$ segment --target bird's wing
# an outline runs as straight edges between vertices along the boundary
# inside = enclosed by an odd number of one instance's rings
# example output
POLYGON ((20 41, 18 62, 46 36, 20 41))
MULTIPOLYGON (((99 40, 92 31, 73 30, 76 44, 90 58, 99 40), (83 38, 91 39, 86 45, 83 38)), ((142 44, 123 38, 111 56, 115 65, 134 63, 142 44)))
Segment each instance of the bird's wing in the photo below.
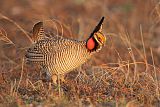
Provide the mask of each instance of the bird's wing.
POLYGON ((60 52, 62 50, 69 48, 73 47, 71 46, 77 44, 75 41, 71 41, 67 39, 59 38, 49 38, 39 41, 30 48, 27 51, 26 55, 27 61, 38 63, 36 62, 43 62, 45 60, 45 56, 48 55, 53 55, 60 52))

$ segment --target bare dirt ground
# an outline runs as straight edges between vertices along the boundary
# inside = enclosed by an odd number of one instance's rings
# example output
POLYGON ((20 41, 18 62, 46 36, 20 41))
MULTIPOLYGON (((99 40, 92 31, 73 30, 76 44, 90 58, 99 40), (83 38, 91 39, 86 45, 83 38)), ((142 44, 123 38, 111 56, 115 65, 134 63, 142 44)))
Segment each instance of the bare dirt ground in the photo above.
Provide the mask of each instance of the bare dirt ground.
POLYGON ((0 106, 8 106, 13 107, 22 106, 35 107, 33 106, 58 107, 77 107, 75 106, 84 107, 153 107, 160 107, 160 87, 159 89, 160 81, 160 2, 157 0, 96 0, 39 0, 1 0, 0 3, 0 106), (31 44, 32 26, 39 21, 43 21, 45 24, 45 29, 46 33, 51 32, 55 35, 56 34, 80 40, 85 40, 92 31, 102 16, 106 17, 103 27, 103 31, 107 38, 106 46, 98 53, 91 58, 87 63, 66 75, 65 79, 67 83, 61 83, 61 88, 55 86, 46 78, 45 73, 40 70, 37 66, 31 65, 26 65, 24 56, 25 51, 31 44))

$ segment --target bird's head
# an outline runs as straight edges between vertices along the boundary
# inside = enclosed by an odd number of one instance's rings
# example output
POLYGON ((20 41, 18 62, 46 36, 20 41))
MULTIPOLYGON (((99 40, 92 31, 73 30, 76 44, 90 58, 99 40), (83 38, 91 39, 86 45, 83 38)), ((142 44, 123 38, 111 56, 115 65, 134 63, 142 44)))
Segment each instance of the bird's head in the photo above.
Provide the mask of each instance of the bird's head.
POLYGON ((86 45, 87 49, 91 51, 91 52, 96 51, 102 50, 101 49, 104 45, 106 42, 106 37, 102 32, 102 26, 104 18, 103 16, 102 18, 94 30, 91 34, 89 38, 87 40, 87 44, 86 45))

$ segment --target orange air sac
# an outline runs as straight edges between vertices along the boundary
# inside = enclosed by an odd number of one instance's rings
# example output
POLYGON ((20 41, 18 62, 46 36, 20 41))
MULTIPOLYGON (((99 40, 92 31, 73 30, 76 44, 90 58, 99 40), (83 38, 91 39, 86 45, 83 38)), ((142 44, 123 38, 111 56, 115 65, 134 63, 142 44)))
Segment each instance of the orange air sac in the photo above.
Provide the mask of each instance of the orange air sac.
POLYGON ((90 50, 94 49, 95 45, 95 40, 94 42, 93 38, 89 38, 89 40, 87 42, 87 48, 90 50))

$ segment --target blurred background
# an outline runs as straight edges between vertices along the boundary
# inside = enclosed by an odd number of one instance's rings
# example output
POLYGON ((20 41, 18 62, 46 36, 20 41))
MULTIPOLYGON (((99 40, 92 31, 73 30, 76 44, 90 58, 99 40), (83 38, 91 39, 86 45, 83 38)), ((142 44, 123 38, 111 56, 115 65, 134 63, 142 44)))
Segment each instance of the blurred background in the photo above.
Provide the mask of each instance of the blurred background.
MULTIPOLYGON (((83 70, 90 69, 94 66, 102 68, 102 66, 112 69, 116 67, 123 66, 127 68, 119 70, 123 72, 123 73, 112 78, 112 82, 116 80, 116 84, 120 81, 118 91, 119 92, 124 94, 131 94, 131 91, 127 93, 122 91, 122 86, 121 86, 127 78, 131 78, 131 80, 126 80, 132 82, 136 79, 145 76, 140 74, 146 72, 147 72, 147 77, 142 79, 142 84, 135 88, 145 89, 140 91, 135 91, 136 95, 131 97, 125 96, 131 100, 140 98, 142 102, 147 101, 147 104, 159 101, 159 83, 160 77, 159 73, 160 61, 160 4, 159 0, 101 0, 97 1, 91 0, 1 0, 0 3, 0 68, 0 102, 9 102, 4 98, 7 96, 14 96, 12 91, 18 92, 17 96, 19 96, 22 100, 24 90, 29 90, 26 85, 26 81, 27 79, 33 82, 40 80, 38 79, 35 80, 31 77, 39 77, 39 73, 33 74, 34 69, 32 67, 22 67, 22 62, 25 51, 31 44, 30 38, 32 34, 32 28, 34 24, 40 21, 45 22, 45 32, 52 32, 52 34, 58 34, 70 38, 81 40, 85 40, 90 34, 103 15, 105 19, 103 27, 103 31, 107 38, 107 42, 104 48, 97 54, 86 64, 82 68, 83 70), (153 88, 144 87, 146 86, 145 81, 150 81, 147 85, 153 88), (152 93, 152 99, 146 100, 151 93, 152 93), (19 78, 22 76, 22 68, 24 68, 24 73, 23 78, 19 78), (13 89, 16 87, 19 87, 15 89, 21 89, 22 92, 13 89), (132 73, 124 76, 123 75, 130 71, 132 73), (120 78, 124 78, 124 81, 118 80, 120 78), (139 97, 139 94, 144 96, 144 98, 139 97), (135 72, 138 72, 135 77, 135 72), (144 94, 144 90, 147 90, 144 94), (129 65, 126 67, 127 63, 129 65)), ((117 97, 115 95, 111 95, 115 102, 117 101, 117 97)), ((131 89, 124 85, 125 90, 129 90, 131 89)))
MULTIPOLYGON (((156 63, 156 65, 159 65, 160 57, 160 44, 159 39, 160 41, 159 30, 159 4, 157 0, 140 1, 138 0, 103 0, 99 1, 85 0, 66 0, 62 1, 54 0, 33 0, 35 1, 25 0, 17 1, 13 0, 0 1, 1 6, 0 7, 1 13, 12 20, 24 29, 28 35, 31 35, 33 25, 39 21, 52 20, 58 20, 63 26, 64 32, 66 32, 65 36, 73 38, 77 38, 81 40, 85 40, 98 22, 102 16, 105 16, 105 22, 103 28, 104 32, 107 36, 108 39, 106 47, 111 47, 105 50, 110 50, 111 48, 118 49, 118 52, 122 53, 122 57, 127 58, 124 54, 125 52, 127 55, 130 50, 127 49, 130 48, 127 43, 123 43, 124 40, 121 39, 125 34, 130 43, 140 50, 143 49, 142 44, 142 36, 147 53, 145 54, 150 54, 150 47, 154 51, 154 55, 156 63), (121 46, 121 44, 125 46, 121 46)), ((23 32, 12 23, 1 17, 1 21, 0 25, 6 32, 9 38, 14 42, 16 46, 20 47, 24 47, 29 45, 30 43, 28 39, 23 32)), ((117 53, 113 50, 110 58, 106 58, 106 62, 116 62, 111 59, 118 59, 117 53)), ((60 26, 60 24, 56 23, 56 26, 60 26)), ((145 55, 150 59, 149 56, 145 55)), ((58 31, 61 32, 61 29, 58 31)))

